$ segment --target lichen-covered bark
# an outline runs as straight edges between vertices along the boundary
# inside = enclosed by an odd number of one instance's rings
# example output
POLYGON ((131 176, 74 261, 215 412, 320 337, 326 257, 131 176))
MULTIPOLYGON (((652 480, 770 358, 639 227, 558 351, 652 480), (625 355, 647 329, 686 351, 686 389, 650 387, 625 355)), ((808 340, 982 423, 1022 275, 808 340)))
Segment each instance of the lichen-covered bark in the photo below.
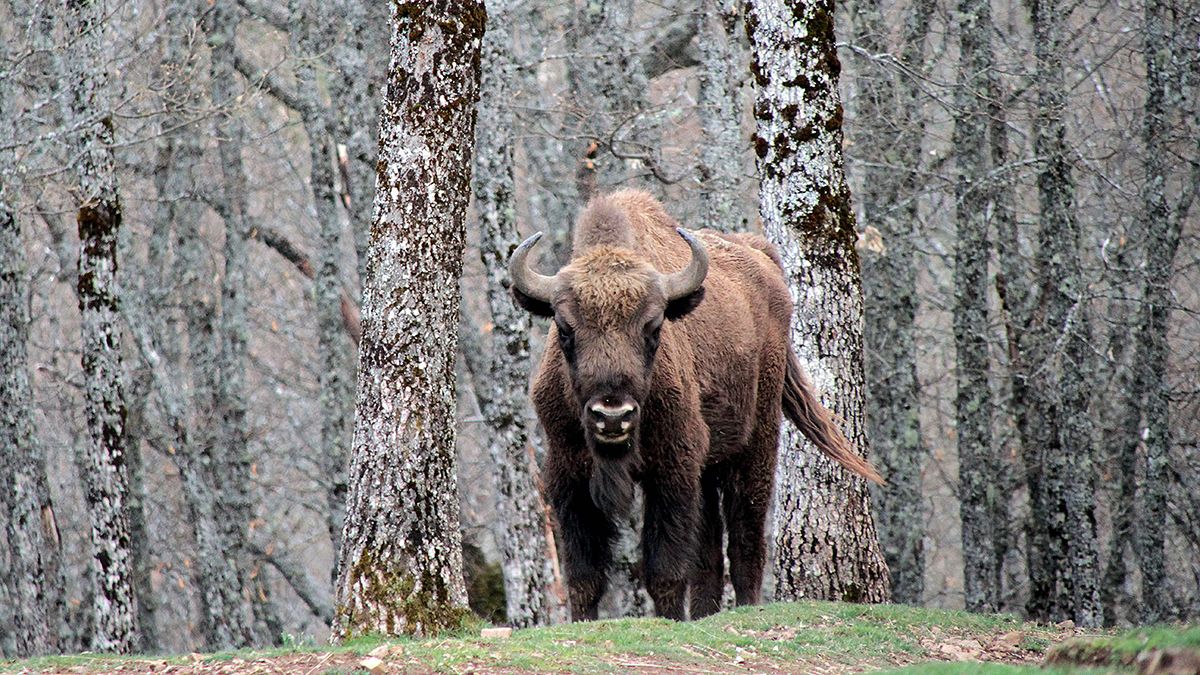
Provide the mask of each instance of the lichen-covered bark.
POLYGON ((247 530, 254 511, 250 491, 251 458, 249 453, 245 383, 247 326, 246 311, 247 240, 250 234, 246 180, 241 154, 244 143, 244 126, 235 108, 240 90, 234 65, 235 43, 241 12, 234 3, 216 3, 206 18, 207 40, 210 52, 210 95, 218 111, 214 122, 221 181, 213 201, 224 222, 224 272, 221 278, 221 313, 215 326, 216 350, 213 356, 212 406, 214 419, 213 443, 201 447, 202 461, 216 499, 214 512, 223 555, 231 566, 226 583, 221 589, 224 617, 213 617, 212 637, 233 641, 231 646, 243 646, 279 638, 264 626, 274 621, 266 613, 266 602, 258 592, 250 595, 255 618, 245 616, 243 594, 249 572, 247 530))
POLYGON ((992 432, 993 405, 989 380, 988 330, 988 264, 990 256, 989 220, 993 210, 989 180, 987 87, 994 59, 991 45, 992 19, 988 0, 962 0, 958 6, 960 59, 953 138, 958 173, 955 187, 957 232, 954 273, 954 335, 957 391, 955 405, 959 475, 959 496, 964 566, 965 603, 968 611, 996 612, 999 604, 999 569, 992 518, 999 495, 992 432))
POLYGON ((1147 87, 1142 135, 1145 146, 1145 180, 1142 191, 1144 227, 1146 232, 1145 275, 1134 376, 1135 395, 1140 398, 1145 431, 1124 441, 1133 445, 1139 435, 1145 442, 1144 475, 1136 511, 1137 525, 1132 538, 1141 571, 1142 606, 1138 621, 1149 624, 1168 620, 1170 607, 1166 577, 1165 529, 1168 521, 1167 498, 1169 452, 1172 434, 1167 372, 1169 349, 1168 335, 1175 259, 1182 233, 1183 213, 1172 214, 1166 198, 1169 116, 1181 106, 1183 95, 1180 74, 1176 72, 1173 16, 1166 3, 1160 0, 1146 2, 1143 32, 1147 87))
POLYGON ((1025 448, 1027 466, 1036 462, 1035 483, 1030 485, 1031 513, 1028 535, 1032 591, 1028 610, 1032 616, 1045 620, 1073 619, 1078 626, 1098 626, 1101 621, 1098 588, 1099 575, 1095 519, 1092 421, 1089 413, 1092 363, 1090 315, 1080 261, 1081 236, 1075 213, 1074 188, 1064 117, 1066 98, 1063 62, 1066 9, 1053 0, 1029 0, 1028 5, 1033 25, 1034 51, 1038 66, 1034 151, 1039 160, 1038 193, 1041 227, 1038 236, 1038 273, 1042 323, 1037 327, 1039 354, 1030 392, 1047 432, 1046 444, 1025 448))
POLYGON ((91 550, 90 569, 94 586, 92 601, 95 622, 92 648, 98 651, 130 652, 136 639, 136 610, 133 596, 129 523, 127 510, 128 480, 124 441, 125 405, 118 304, 116 244, 122 217, 113 156, 113 119, 106 111, 108 75, 103 69, 105 24, 102 4, 85 0, 72 0, 67 7, 68 34, 77 41, 77 52, 69 60, 70 93, 67 118, 77 126, 75 167, 79 183, 79 204, 76 218, 80 245, 77 281, 81 323, 87 444, 81 455, 85 498, 90 518, 91 550))
MULTIPOLYGON (((32 421, 33 400, 28 369, 28 347, 30 323, 28 308, 28 272, 24 264, 25 252, 16 205, 16 190, 12 189, 16 171, 7 153, 0 153, 0 486, 0 516, 8 549, 0 585, 0 638, 0 655, 21 658, 59 650, 58 621, 63 611, 61 549, 54 508, 50 498, 45 456, 37 441, 32 421)), ((15 138, 14 115, 0 115, 0 138, 15 138)), ((0 77, 0 109, 9 110, 13 102, 8 89, 11 78, 0 77)), ((0 57, 8 57, 7 50, 0 48, 0 57)))
POLYGON ((746 230, 748 217, 739 208, 741 193, 738 188, 743 170, 744 144, 741 133, 742 110, 740 92, 740 67, 744 50, 739 49, 737 26, 738 18, 736 3, 731 0, 704 0, 696 16, 700 60, 697 111, 703 134, 700 160, 698 167, 702 208, 700 225, 724 231, 746 230))
MULTIPOLYGON (((869 403, 868 434, 878 466, 887 477, 887 483, 872 491, 881 547, 890 570, 893 601, 906 604, 921 604, 923 599, 925 560, 923 543, 927 516, 922 496, 922 470, 927 453, 920 427, 915 328, 918 300, 916 282, 917 267, 918 171, 921 164, 921 143, 925 128, 917 76, 871 65, 860 77, 857 114, 858 136, 855 146, 864 161, 861 228, 876 227, 883 241, 882 251, 862 250, 863 282, 865 301, 864 340, 869 403)), ((925 60, 925 42, 934 5, 933 0, 915 0, 907 11, 901 51, 904 65, 920 69, 925 60)), ((857 44, 873 55, 889 51, 887 26, 879 3, 870 1, 859 4, 853 16, 857 44)))
MULTIPOLYGON (((320 454, 327 483, 327 525, 335 552, 340 545, 347 489, 345 476, 351 395, 348 374, 349 346, 344 335, 341 302, 340 235, 343 227, 335 186, 333 141, 335 126, 332 110, 322 101, 312 63, 320 54, 331 47, 321 28, 332 24, 332 17, 323 8, 325 3, 308 0, 292 0, 293 25, 300 26, 293 33, 293 47, 300 58, 297 69, 298 95, 303 104, 302 116, 309 141, 310 169, 310 185, 320 231, 320 245, 315 280, 318 347, 321 363, 318 379, 320 389, 321 429, 320 454)), ((351 106, 361 106, 360 102, 352 100, 351 106)))
POLYGON ((367 632, 425 634, 458 623, 466 609, 455 471, 455 362, 459 291, 480 70, 480 46, 487 14, 479 0, 393 3, 390 74, 380 122, 379 170, 363 305, 356 420, 349 478, 351 486, 339 563, 334 635, 341 639, 367 632))
POLYGON ((538 489, 535 464, 529 449, 525 393, 530 369, 530 314, 516 307, 508 288, 507 259, 519 242, 514 194, 512 87, 513 69, 512 0, 488 1, 488 28, 482 46, 482 75, 475 148, 474 195, 481 228, 480 254, 488 278, 487 295, 492 320, 490 373, 476 380, 475 387, 488 390, 481 398, 484 415, 492 432, 489 447, 496 478, 496 524, 499 534, 508 623, 520 627, 549 624, 554 611, 554 573, 544 525, 545 506, 538 489))
MULTIPOLYGON (((842 109, 836 86, 840 68, 834 43, 832 2, 749 1, 745 18, 753 56, 753 72, 757 86, 755 146, 760 176, 760 212, 767 235, 780 250, 797 307, 791 341, 802 364, 823 396, 823 402, 841 418, 848 438, 861 453, 867 450, 864 415, 865 395, 862 334, 863 304, 855 231, 842 159, 842 109)), ((776 598, 781 599, 816 598, 882 603, 890 598, 889 578, 871 516, 866 484, 821 455, 789 424, 782 433, 774 504, 776 598)))

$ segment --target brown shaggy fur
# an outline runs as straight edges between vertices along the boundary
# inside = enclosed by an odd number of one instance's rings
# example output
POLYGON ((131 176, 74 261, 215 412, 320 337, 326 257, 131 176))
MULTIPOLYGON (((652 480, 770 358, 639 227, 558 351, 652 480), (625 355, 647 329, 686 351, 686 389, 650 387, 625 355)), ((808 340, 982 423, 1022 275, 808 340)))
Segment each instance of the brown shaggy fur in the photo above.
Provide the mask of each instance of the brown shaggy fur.
POLYGON ((644 490, 643 579, 660 615, 682 620, 687 597, 692 619, 718 610, 725 576, 721 542, 727 529, 731 578, 739 605, 759 602, 766 549, 764 526, 772 489, 780 423, 784 413, 824 452, 857 474, 878 481, 878 475, 854 452, 804 378, 788 341, 792 304, 776 250, 760 235, 698 232, 711 262, 702 290, 669 303, 658 277, 687 267, 692 254, 661 204, 645 192, 626 190, 593 199, 577 221, 572 261, 558 273, 554 295, 547 304, 514 292, 522 306, 556 319, 532 387, 532 399, 549 441, 544 477, 548 499, 555 510, 563 541, 563 556, 574 619, 595 618, 610 562, 616 521, 628 508, 635 480, 644 490), (587 404, 600 398, 637 401, 637 426, 625 445, 604 445, 589 432, 587 404))

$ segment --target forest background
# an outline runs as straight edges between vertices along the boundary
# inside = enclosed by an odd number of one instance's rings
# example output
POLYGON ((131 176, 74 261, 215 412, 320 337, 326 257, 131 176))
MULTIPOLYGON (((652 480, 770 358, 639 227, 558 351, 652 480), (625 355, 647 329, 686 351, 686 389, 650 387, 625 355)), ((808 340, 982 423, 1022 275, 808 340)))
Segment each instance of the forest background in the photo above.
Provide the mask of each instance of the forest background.
MULTIPOLYGON (((90 648, 99 623, 89 530, 99 486, 86 449, 97 400, 80 362, 123 383, 130 478, 130 541, 141 649, 170 651, 279 642, 286 635, 325 639, 333 616, 333 574, 344 514, 361 294, 376 172, 377 125, 388 61, 389 5, 351 0, 60 3, 33 0, 0 3, 0 345, 3 494, 0 559, 0 647, 6 655, 29 653, 34 624, 63 652, 90 648), (114 284, 91 301, 81 280, 78 200, 99 162, 87 138, 112 149, 109 171, 120 200, 114 284), (90 321, 80 305, 109 314, 116 350, 80 339, 90 321), (32 551, 46 577, 31 587, 23 555, 32 551), (27 592, 51 610, 32 617, 27 592)), ((979 0, 840 3, 836 15, 845 154, 863 273, 868 447, 890 482, 872 493, 871 506, 895 601, 1109 624, 1196 618, 1200 611, 1199 391, 1195 193, 1200 183, 1200 15, 1187 1, 989 3, 979 0)), ((743 11, 733 2, 512 2, 488 2, 491 49, 485 51, 475 174, 476 206, 500 167, 511 166, 510 213, 521 233, 548 232, 547 270, 567 259, 571 220, 592 193, 626 185, 649 189, 684 226, 759 230, 755 82, 743 11), (511 158, 485 163, 484 149, 506 148, 511 158)), ((506 523, 494 492, 499 401, 527 418, 524 387, 496 373, 504 324, 489 299, 497 247, 479 207, 468 219, 458 363, 458 486, 476 607, 501 578, 506 523)))

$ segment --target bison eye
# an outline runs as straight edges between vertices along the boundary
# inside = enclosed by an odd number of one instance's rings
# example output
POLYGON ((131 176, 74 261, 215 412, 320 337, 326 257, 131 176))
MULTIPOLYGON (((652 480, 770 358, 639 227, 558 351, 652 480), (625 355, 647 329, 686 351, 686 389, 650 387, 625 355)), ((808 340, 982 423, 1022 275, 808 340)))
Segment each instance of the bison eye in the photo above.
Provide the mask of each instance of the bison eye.
POLYGON ((558 338, 561 349, 568 358, 572 357, 574 345, 574 332, 571 327, 562 321, 557 320, 555 321, 558 332, 558 338))
POLYGON ((644 329, 647 357, 653 356, 658 347, 662 325, 661 321, 647 323, 644 329))

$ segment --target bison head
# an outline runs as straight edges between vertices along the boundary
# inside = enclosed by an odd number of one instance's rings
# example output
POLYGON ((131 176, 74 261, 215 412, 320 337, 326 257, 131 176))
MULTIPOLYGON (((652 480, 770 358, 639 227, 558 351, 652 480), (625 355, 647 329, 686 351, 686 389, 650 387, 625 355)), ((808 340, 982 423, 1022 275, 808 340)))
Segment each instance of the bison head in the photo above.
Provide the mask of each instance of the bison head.
POLYGON ((696 307, 703 297, 703 285, 708 269, 708 257, 703 245, 683 228, 676 228, 691 250, 691 260, 682 271, 662 274, 629 247, 605 244, 588 247, 554 276, 541 275, 528 267, 527 256, 542 234, 535 234, 517 248, 508 261, 513 293, 519 304, 530 312, 555 320, 550 339, 555 340, 565 360, 578 412, 589 448, 600 458, 621 459, 636 448, 642 406, 647 398, 663 321, 679 319, 696 307))

